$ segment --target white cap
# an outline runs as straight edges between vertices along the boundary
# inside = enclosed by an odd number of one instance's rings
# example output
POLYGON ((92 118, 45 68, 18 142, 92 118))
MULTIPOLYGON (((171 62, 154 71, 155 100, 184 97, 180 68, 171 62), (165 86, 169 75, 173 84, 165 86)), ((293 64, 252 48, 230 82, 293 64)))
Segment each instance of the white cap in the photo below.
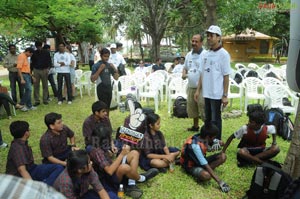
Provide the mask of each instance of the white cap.
POLYGON ((110 48, 116 48, 116 44, 114 43, 110 45, 110 48))
POLYGON ((220 27, 219 27, 215 25, 211 25, 206 32, 214 33, 220 35, 218 36, 222 36, 222 33, 220 27))

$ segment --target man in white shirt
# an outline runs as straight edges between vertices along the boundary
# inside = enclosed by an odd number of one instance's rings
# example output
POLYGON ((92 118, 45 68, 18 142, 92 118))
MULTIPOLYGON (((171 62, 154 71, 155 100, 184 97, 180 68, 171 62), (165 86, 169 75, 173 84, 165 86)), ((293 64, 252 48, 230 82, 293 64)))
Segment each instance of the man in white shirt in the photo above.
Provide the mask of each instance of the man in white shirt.
POLYGON ((183 70, 182 74, 182 78, 184 79, 188 78, 187 101, 187 110, 188 116, 189 118, 193 118, 193 125, 192 127, 187 129, 189 131, 193 131, 198 132, 199 130, 199 116, 203 121, 205 120, 204 107, 204 101, 201 95, 197 100, 196 102, 194 99, 194 95, 197 89, 198 82, 200 74, 200 56, 203 52, 202 44, 203 40, 203 37, 199 34, 197 34, 193 36, 192 41, 192 51, 189 52, 186 56, 183 70))
POLYGON ((133 72, 137 73, 141 72, 139 73, 144 73, 146 76, 149 75, 149 71, 147 67, 145 67, 143 60, 140 60, 139 66, 135 68, 135 71, 133 72))
POLYGON ((68 104, 72 104, 72 94, 71 83, 70 68, 71 60, 70 56, 68 52, 65 52, 65 44, 61 43, 60 43, 58 47, 59 51, 54 54, 54 66, 56 70, 57 74, 58 90, 58 105, 61 105, 63 100, 62 90, 63 86, 63 80, 64 78, 67 88, 67 96, 68 104))
POLYGON ((202 87, 202 95, 205 100, 205 113, 206 121, 215 123, 218 127, 220 131, 218 132, 220 133, 217 137, 217 139, 221 140, 222 130, 222 126, 221 109, 227 106, 228 102, 228 97, 229 75, 231 72, 230 60, 230 56, 228 52, 222 47, 221 40, 222 33, 220 28, 212 24, 206 32, 208 45, 210 49, 201 56, 200 65, 201 69, 201 73, 197 90, 195 93, 195 100, 197 100, 200 95, 200 90, 202 87))
POLYGON ((123 56, 118 52, 117 53, 117 48, 116 44, 111 44, 110 48, 111 50, 111 52, 108 63, 112 63, 117 69, 118 67, 118 69, 120 76, 125 75, 126 75, 125 68, 126 62, 123 56))

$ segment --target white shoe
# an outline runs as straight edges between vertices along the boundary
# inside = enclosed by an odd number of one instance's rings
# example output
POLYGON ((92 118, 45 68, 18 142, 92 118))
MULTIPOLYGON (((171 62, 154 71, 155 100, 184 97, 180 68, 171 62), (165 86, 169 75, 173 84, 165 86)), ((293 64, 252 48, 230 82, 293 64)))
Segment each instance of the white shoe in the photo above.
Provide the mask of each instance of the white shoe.
POLYGON ((71 103, 72 105, 72 101, 68 101, 69 106, 71 103))
POLYGON ((34 106, 31 107, 27 109, 30 110, 36 110, 38 108, 34 106))
POLYGON ((20 108, 21 111, 26 112, 28 111, 28 109, 25 105, 21 110, 20 108))
POLYGON ((62 103, 62 101, 58 101, 58 105, 61 105, 62 103))
POLYGON ((0 146, 0 148, 7 148, 8 146, 9 145, 3 142, 0 146))

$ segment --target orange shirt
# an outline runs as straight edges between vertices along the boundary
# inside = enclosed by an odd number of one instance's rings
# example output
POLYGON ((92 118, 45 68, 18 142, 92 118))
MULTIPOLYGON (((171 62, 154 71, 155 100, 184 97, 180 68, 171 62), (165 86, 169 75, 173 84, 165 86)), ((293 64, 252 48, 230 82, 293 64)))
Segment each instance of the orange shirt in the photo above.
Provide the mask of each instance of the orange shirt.
POLYGON ((17 60, 17 68, 21 70, 22 73, 30 73, 30 65, 28 61, 28 58, 24 52, 20 54, 19 53, 17 60))

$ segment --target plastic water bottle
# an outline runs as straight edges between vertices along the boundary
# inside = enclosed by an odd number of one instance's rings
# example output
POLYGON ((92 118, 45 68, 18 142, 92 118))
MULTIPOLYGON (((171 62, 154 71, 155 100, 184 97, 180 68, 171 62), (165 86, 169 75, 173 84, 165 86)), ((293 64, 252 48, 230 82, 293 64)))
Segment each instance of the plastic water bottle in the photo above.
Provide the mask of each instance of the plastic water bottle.
POLYGON ((174 172, 175 168, 174 162, 171 162, 169 165, 169 170, 172 174, 174 172))
POLYGON ((123 184, 120 184, 119 189, 117 194, 120 199, 123 199, 124 197, 124 191, 123 184))

